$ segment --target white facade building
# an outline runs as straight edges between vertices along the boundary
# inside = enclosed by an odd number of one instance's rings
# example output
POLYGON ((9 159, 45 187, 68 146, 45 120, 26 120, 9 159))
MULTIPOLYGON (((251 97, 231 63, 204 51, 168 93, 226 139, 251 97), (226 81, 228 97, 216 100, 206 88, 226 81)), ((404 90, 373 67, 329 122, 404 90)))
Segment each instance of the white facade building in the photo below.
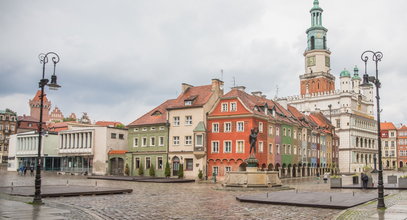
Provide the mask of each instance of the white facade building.
POLYGON ((108 152, 112 150, 127 150, 127 136, 128 132, 127 129, 112 128, 106 127, 91 126, 89 127, 74 127, 69 130, 61 131, 59 134, 59 154, 61 157, 61 171, 65 172, 80 173, 87 173, 95 175, 104 175, 108 174, 108 152))
MULTIPOLYGON (((369 166, 373 167, 374 156, 377 152, 377 123, 374 118, 373 111, 374 104, 373 99, 373 86, 362 89, 358 86, 361 82, 357 67, 355 67, 353 76, 345 69, 340 74, 340 89, 335 91, 335 76, 331 75, 330 62, 330 52, 327 46, 327 29, 322 26, 322 10, 319 6, 318 1, 314 1, 314 6, 311 10, 311 27, 307 30, 308 40, 308 46, 304 54, 305 60, 305 74, 300 75, 300 90, 301 95, 282 98, 278 101, 292 105, 302 112, 308 113, 314 111, 320 111, 328 118, 332 117, 332 123, 336 128, 336 133, 339 137, 339 168, 341 173, 361 172, 365 166, 369 166)), ((359 58, 356 54, 354 58, 359 58)))

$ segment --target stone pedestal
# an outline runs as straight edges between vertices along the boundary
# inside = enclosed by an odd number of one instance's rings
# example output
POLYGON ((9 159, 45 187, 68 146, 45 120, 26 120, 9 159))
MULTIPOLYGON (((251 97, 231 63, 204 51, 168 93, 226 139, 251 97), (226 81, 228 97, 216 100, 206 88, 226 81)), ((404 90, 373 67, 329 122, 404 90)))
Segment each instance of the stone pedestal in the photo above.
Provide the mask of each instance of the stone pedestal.
POLYGON ((281 182, 278 176, 278 171, 259 171, 255 168, 251 167, 251 168, 247 167, 247 171, 233 171, 228 173, 224 181, 223 186, 228 187, 267 187, 280 186, 281 182))

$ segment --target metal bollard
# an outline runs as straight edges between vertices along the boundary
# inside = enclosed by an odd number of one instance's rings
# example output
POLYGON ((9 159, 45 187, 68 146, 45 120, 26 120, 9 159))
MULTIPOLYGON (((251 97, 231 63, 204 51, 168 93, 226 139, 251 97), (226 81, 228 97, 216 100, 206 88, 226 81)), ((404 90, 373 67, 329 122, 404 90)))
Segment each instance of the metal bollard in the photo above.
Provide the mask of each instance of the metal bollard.
POLYGON ((66 181, 66 186, 69 186, 69 180, 66 181))
POLYGON ((332 202, 332 196, 330 196, 330 202, 332 202))
POLYGON ((11 191, 13 191, 13 182, 11 182, 11 191))
POLYGON ((267 199, 269 194, 267 191, 267 199))
POLYGON ((355 196, 355 192, 353 192, 353 198, 355 196))

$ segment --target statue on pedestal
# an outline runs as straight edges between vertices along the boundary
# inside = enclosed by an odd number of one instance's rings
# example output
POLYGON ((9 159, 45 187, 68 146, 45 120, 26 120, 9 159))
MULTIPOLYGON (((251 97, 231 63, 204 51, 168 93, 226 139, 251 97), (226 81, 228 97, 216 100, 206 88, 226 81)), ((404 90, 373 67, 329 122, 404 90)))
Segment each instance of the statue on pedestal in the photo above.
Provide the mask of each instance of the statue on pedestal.
POLYGON ((253 128, 252 130, 251 128, 251 133, 249 137, 250 147, 250 155, 248 159, 246 159, 247 167, 257 167, 258 163, 258 161, 255 156, 256 150, 256 145, 258 133, 259 133, 258 128, 253 128))

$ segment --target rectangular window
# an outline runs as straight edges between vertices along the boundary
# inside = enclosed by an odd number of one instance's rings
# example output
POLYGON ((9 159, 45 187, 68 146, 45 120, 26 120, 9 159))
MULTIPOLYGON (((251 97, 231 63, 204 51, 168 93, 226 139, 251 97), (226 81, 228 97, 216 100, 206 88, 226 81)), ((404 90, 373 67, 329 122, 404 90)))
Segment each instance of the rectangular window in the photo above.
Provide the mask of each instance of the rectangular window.
POLYGON ((340 124, 340 119, 336 119, 336 128, 340 128, 341 122, 340 124))
POLYGON ((259 122, 259 132, 262 133, 263 133, 263 123, 261 122, 259 122))
POLYGON ((269 153, 272 154, 273 154, 273 145, 271 144, 269 144, 269 153))
POLYGON ((269 135, 273 135, 273 126, 269 126, 269 135))
POLYGON ((122 140, 124 139, 124 134, 119 134, 119 139, 123 139, 122 140))
POLYGON ((277 126, 276 129, 276 136, 280 136, 280 130, 277 126))
POLYGON ((151 165, 151 162, 150 157, 146 157, 145 161, 146 167, 146 169, 150 169, 151 165))
POLYGON ((172 126, 179 126, 180 124, 180 117, 179 116, 175 116, 174 118, 173 116, 173 123, 174 125, 172 126))
POLYGON ((291 137, 291 129, 288 129, 288 136, 291 137))
POLYGON ((164 126, 160 126, 159 129, 160 130, 164 130, 164 126))
POLYGON ((192 136, 185 136, 185 145, 192 145, 192 136))
POLYGON ((236 143, 236 153, 244 153, 244 141, 242 140, 238 140, 236 143))
POLYGON ((228 110, 228 103, 222 103, 221 108, 221 112, 227 112, 228 110))
POLYGON ((164 137, 162 136, 160 137, 159 138, 159 146, 164 146, 164 137))
POLYGON ((385 141, 385 147, 388 147, 388 141, 385 141))
POLYGON ((237 111, 237 103, 235 102, 231 102, 230 105, 230 111, 237 111))
POLYGON ((179 145, 179 140, 180 142, 179 136, 173 136, 173 144, 175 145, 179 145))
POLYGON ((394 148, 395 146, 395 141, 391 141, 391 147, 394 148))
POLYGON ((189 106, 192 105, 192 101, 191 100, 187 100, 184 102, 185 106, 189 106))
POLYGON ((155 137, 151 137, 150 140, 150 144, 151 146, 155 146, 155 137))
POLYGON ((263 143, 264 142, 260 141, 258 143, 258 152, 261 153, 264 151, 263 147, 263 143))
POLYGON ((111 133, 111 139, 116 139, 117 134, 115 133, 111 133))
POLYGON ((231 172, 231 170, 232 172, 231 167, 227 166, 226 168, 225 166, 225 173, 231 172))
POLYGON ((277 150, 277 154, 280 154, 281 152, 280 145, 278 143, 276 146, 277 150))
POLYGON ((244 122, 237 122, 237 131, 240 132, 244 132, 244 122))
POLYGON ((212 153, 219 153, 219 142, 217 141, 212 141, 212 153))
POLYGON ((283 136, 287 136, 286 128, 283 128, 283 136))
POLYGON ((142 145, 143 147, 147 146, 147 139, 148 138, 144 137, 142 139, 142 145))
POLYGON ((217 133, 219 132, 219 123, 212 123, 212 132, 217 133))
POLYGON ((157 169, 161 169, 159 170, 163 169, 163 158, 162 157, 158 157, 157 160, 157 169))
POLYGON ((138 138, 134 138, 134 147, 138 147, 139 145, 138 141, 140 140, 138 138))
POLYGON ((297 133, 295 129, 293 131, 293 138, 296 139, 297 137, 297 133))
POLYGON ((188 125, 192 125, 192 116, 186 116, 185 119, 185 124, 188 125))
POLYGON ((232 130, 231 122, 225 122, 224 125, 224 132, 231 132, 232 130))
POLYGON ((139 169, 140 167, 140 158, 135 158, 135 163, 136 169, 139 169))
POLYGON ((193 159, 185 159, 186 165, 186 170, 192 171, 193 169, 193 159))
POLYGON ((232 142, 230 141, 224 141, 224 153, 231 153, 232 151, 232 142))
POLYGON ((196 146, 203 146, 203 135, 199 134, 199 136, 197 133, 196 137, 196 141, 195 139, 196 143, 196 146))
POLYGON ((218 175, 218 168, 219 167, 215 166, 213 168, 213 175, 218 175))

